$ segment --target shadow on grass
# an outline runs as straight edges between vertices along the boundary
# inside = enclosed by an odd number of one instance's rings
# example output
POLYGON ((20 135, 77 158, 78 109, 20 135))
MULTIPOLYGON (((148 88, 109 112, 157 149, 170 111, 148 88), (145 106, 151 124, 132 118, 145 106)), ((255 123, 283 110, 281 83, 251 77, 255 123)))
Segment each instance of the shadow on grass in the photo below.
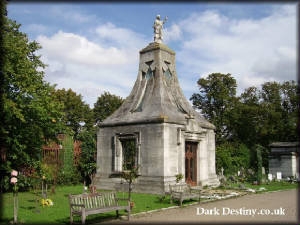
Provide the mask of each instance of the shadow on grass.
POLYGON ((0 224, 12 224, 13 220, 13 217, 10 221, 10 219, 5 219, 1 218, 0 224))
MULTIPOLYGON (((85 225, 86 224, 104 223, 113 220, 119 220, 119 218, 117 218, 116 213, 117 212, 113 211, 109 213, 107 213, 92 215, 87 216, 85 225)), ((70 224, 70 217, 65 217, 64 219, 60 219, 56 220, 57 224, 70 224)), ((74 216, 73 217, 73 224, 81 224, 81 216, 76 215, 74 216)), ((122 216, 127 216, 127 212, 123 211, 119 211, 119 215, 122 216)))
POLYGON ((37 208, 33 206, 23 207, 25 206, 20 206, 20 208, 27 210, 31 210, 37 208))

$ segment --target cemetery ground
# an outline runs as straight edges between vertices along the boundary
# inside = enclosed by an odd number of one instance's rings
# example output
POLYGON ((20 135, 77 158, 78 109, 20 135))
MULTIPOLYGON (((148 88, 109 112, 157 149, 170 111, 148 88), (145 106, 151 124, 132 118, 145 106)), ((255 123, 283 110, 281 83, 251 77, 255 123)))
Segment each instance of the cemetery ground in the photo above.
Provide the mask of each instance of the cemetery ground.
MULTIPOLYGON (((79 194, 83 193, 83 185, 76 185, 74 186, 58 186, 54 195, 49 190, 47 196, 47 197, 53 201, 54 205, 52 206, 42 206, 40 201, 41 197, 41 190, 37 191, 19 192, 18 195, 19 202, 18 219, 18 224, 41 224, 39 223, 48 224, 68 224, 70 220, 69 209, 70 211, 69 204, 68 194, 79 194)), ((169 196, 163 197, 163 195, 146 194, 132 193, 132 200, 135 204, 131 214, 150 211, 155 209, 166 208, 177 205, 177 202, 170 204, 169 196)), ((1 195, 3 199, 1 224, 10 224, 13 220, 13 193, 5 193, 1 195)), ((271 182, 270 184, 258 185, 245 184, 245 188, 257 189, 264 187, 267 189, 256 193, 258 193, 290 189, 294 189, 298 187, 298 184, 294 183, 283 182, 271 182)), ((116 212, 109 212, 111 213, 106 213, 88 216, 86 223, 89 224, 97 223, 110 220, 114 220, 116 217, 116 212)), ((229 184, 225 191, 230 191, 228 190, 237 191, 238 189, 238 184, 229 184)), ((127 197, 127 192, 118 192, 118 197, 123 198, 127 197)), ((185 206, 190 204, 197 203, 194 199, 189 201, 184 201, 183 204, 185 206)), ((219 192, 225 189, 223 188, 218 188, 214 189, 205 189, 208 191, 214 192, 214 190, 219 192)), ((80 224, 80 217, 75 215, 74 220, 75 223, 80 224)), ((122 211, 121 210, 120 215, 126 215, 126 212, 122 211)), ((246 193, 253 194, 250 191, 246 193)))
MULTIPOLYGON (((176 208, 147 214, 140 216, 133 216, 130 222, 132 224, 141 224, 145 223, 152 224, 202 224, 242 224, 246 223, 259 224, 299 224, 298 195, 298 189, 291 189, 289 190, 283 190, 276 192, 265 192, 261 194, 255 194, 245 195, 237 198, 233 198, 220 201, 216 201, 193 205, 182 208, 176 208), (250 209, 253 213, 249 213, 250 209)), ((109 223, 112 224, 128 223, 126 220, 122 221, 114 220, 109 223)))

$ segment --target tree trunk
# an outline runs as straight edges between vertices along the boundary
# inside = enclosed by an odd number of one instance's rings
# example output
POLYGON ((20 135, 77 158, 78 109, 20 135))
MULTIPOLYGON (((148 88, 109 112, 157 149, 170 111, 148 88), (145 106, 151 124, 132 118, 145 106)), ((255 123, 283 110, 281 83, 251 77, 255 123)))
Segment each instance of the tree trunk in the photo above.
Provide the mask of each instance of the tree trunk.
POLYGON ((129 185, 129 189, 128 198, 131 203, 131 198, 132 184, 132 179, 130 176, 129 185))

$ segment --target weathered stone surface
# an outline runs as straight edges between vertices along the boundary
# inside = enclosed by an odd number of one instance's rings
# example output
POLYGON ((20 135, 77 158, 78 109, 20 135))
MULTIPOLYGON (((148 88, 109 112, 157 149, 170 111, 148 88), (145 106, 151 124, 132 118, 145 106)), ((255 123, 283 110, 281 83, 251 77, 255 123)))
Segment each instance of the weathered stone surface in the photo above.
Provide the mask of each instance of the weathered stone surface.
POLYGON ((140 51, 140 59, 138 76, 132 91, 120 108, 113 113, 113 115, 104 120, 100 127, 134 123, 163 122, 181 124, 186 124, 187 120, 191 120, 191 126, 197 127, 200 126, 205 128, 214 129, 215 127, 194 110, 184 96, 179 84, 176 72, 175 63, 175 52, 169 49, 166 45, 159 43, 150 43, 148 46, 140 51), (170 77, 166 76, 166 71, 170 72, 170 77), (152 74, 147 74, 150 68, 152 74))
POLYGON ((214 126, 206 120, 197 112, 192 107, 184 96, 179 84, 176 72, 175 61, 175 52, 168 48, 167 46, 160 43, 150 43, 148 46, 140 51, 140 59, 138 76, 133 89, 120 108, 100 124, 97 139, 97 172, 95 183, 98 188, 105 189, 111 189, 120 188, 121 182, 121 178, 111 176, 116 174, 122 170, 122 151, 121 140, 124 135, 130 135, 136 140, 137 146, 136 162, 140 167, 140 176, 134 185, 134 191, 138 192, 153 193, 162 193, 169 190, 169 184, 175 184, 175 175, 180 173, 185 175, 185 141, 197 142, 197 178, 196 176, 197 185, 218 185, 219 182, 215 173, 215 139, 214 126))
POLYGON ((299 178, 299 143, 297 142, 275 142, 269 145, 271 148, 271 152, 269 158, 269 173, 273 175, 273 177, 276 177, 277 172, 281 172, 282 173, 282 177, 285 178, 291 176, 298 178, 299 178))

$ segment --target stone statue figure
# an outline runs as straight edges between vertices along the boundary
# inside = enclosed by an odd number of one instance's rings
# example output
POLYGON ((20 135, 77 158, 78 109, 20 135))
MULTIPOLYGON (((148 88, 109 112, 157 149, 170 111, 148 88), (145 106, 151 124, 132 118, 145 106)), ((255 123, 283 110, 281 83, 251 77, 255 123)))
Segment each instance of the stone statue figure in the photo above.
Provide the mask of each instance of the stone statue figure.
POLYGON ((163 38, 162 35, 163 24, 167 21, 168 18, 166 16, 162 22, 160 19, 160 15, 158 15, 157 14, 156 19, 153 26, 154 30, 154 42, 161 43, 162 43, 163 38))

